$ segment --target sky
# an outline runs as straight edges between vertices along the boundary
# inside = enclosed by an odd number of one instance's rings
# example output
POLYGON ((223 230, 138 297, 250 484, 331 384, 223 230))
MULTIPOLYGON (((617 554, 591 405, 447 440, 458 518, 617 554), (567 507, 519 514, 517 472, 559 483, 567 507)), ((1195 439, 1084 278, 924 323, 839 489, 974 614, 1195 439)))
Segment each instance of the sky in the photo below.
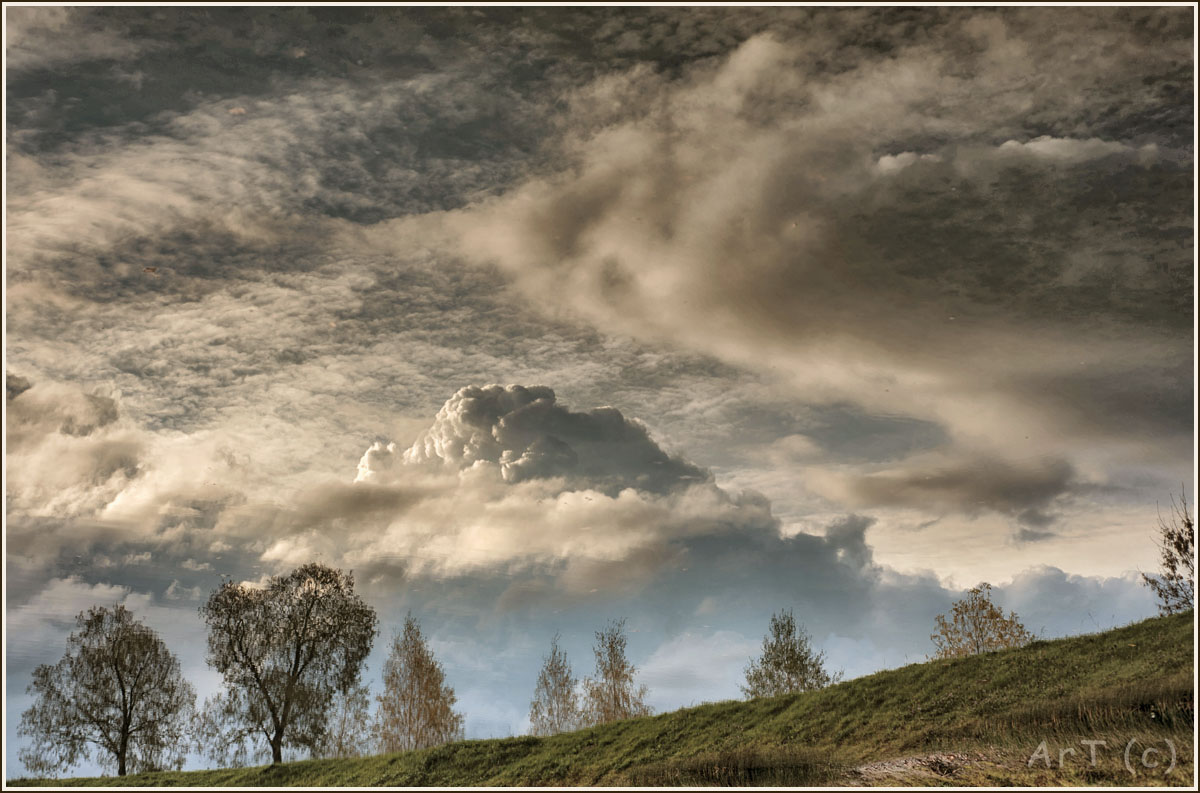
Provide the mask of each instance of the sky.
POLYGON ((384 649, 411 610, 458 696, 468 738, 524 734, 539 665, 556 632, 578 677, 592 673, 592 633, 624 617, 631 659, 657 711, 734 698, 774 612, 788 608, 846 678, 927 659, 935 617, 980 581, 1035 634, 1048 638, 1104 629, 1154 615, 1155 601, 1138 574, 1159 569, 1154 529, 1173 498, 1195 496, 1194 10, 1190 7, 541 7, 6 7, 5 484, 5 779, 20 775, 18 726, 33 668, 59 659, 78 611, 120 601, 160 633, 203 698, 218 691, 197 609, 224 577, 255 582, 314 560, 349 570, 382 623, 364 678, 379 692, 384 649))

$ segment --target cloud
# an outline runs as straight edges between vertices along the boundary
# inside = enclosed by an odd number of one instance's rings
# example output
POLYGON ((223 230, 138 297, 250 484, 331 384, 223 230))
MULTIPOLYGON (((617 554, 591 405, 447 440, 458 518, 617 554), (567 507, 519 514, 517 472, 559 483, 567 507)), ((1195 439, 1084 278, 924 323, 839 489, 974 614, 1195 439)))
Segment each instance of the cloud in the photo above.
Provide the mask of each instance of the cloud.
POLYGON ((70 556, 95 558, 98 564, 145 565, 189 552, 196 544, 207 552, 215 540, 193 532, 211 530, 223 510, 260 495, 265 476, 248 470, 247 461, 233 451, 236 447, 221 433, 176 434, 151 432, 138 426, 124 410, 119 391, 88 390, 42 378, 7 402, 7 533, 9 561, 41 567, 70 556), (109 554, 96 552, 101 547, 111 550, 109 554))
MULTIPOLYGON (((1036 542, 1049 539, 1056 536, 1053 532, 1043 531, 1023 527, 1014 534, 1014 540, 1018 543, 1036 542)), ((1042 516, 1038 513, 1029 516, 1035 518, 1034 525, 1045 525, 1052 521, 1048 517, 1042 516), (1036 520, 1040 518, 1040 523, 1036 520)), ((1028 516, 1025 522, 1030 522, 1028 516)))
POLYGON ((1139 576, 1133 572, 1111 577, 1071 575, 1054 566, 1042 565, 1024 570, 997 588, 996 602, 1007 610, 1015 611, 1027 628, 1042 636, 1052 637, 1095 632, 1141 619, 1155 611, 1153 593, 1141 584, 1139 576))
POLYGON ((27 379, 6 371, 6 400, 12 400, 31 387, 31 383, 27 379))
POLYGON ((31 600, 15 608, 8 616, 9 629, 22 631, 35 630, 38 623, 46 623, 60 627, 73 626, 77 614, 98 603, 122 604, 130 594, 130 589, 124 586, 103 584, 88 584, 78 577, 72 576, 66 578, 50 580, 31 600))
MULTIPOLYGON (((630 333, 647 342, 680 346, 774 378, 807 404, 851 404, 866 413, 915 419, 938 427, 967 473, 921 472, 936 501, 1018 514, 1020 500, 1044 501, 1063 489, 1072 469, 1110 444, 1135 445, 1166 463, 1190 432, 1174 427, 1169 445, 1148 442, 1144 425, 1169 421, 1161 406, 1183 409, 1190 369, 1187 247, 1190 157, 1183 139, 1146 140, 1133 118, 1179 110, 1171 101, 1134 83, 1167 78, 1187 46, 1187 37, 1170 37, 1141 61, 1115 15, 1091 18, 1079 29, 1052 27, 1045 16, 981 12, 944 18, 936 44, 884 35, 886 51, 827 71, 814 64, 813 48, 827 43, 800 35, 766 34, 751 37, 729 54, 669 75, 638 68, 605 76, 575 92, 556 147, 561 164, 448 218, 467 260, 506 271, 534 306, 571 311, 609 333, 630 333), (1101 124, 1094 116, 1100 96, 1117 97, 1130 125, 1101 124), (1147 208, 1147 220, 1115 231, 1104 218, 1132 203, 1147 208), (1065 52, 1089 52, 1090 74, 1063 56, 1065 52), (1096 379, 1092 390, 1071 386, 1080 375, 1096 379), (1059 457, 1049 466, 1016 462, 1037 457, 1059 457), (1109 289, 1114 274, 1130 289, 1109 289)), ((893 503, 885 477, 862 473, 864 501, 893 503)), ((1094 466, 1088 471, 1102 484, 1110 474, 1094 466)))
POLYGON ((1076 475, 1071 465, 1064 460, 1051 458, 1013 463, 997 459, 947 460, 943 455, 934 454, 923 457, 914 456, 898 466, 863 475, 853 474, 840 476, 819 470, 811 472, 810 486, 840 501, 862 507, 892 506, 955 512, 970 515, 989 510, 1009 515, 1035 526, 1044 526, 1048 521, 1041 512, 1072 491, 1076 485, 1076 475))
POLYGON ((637 680, 647 685, 650 694, 649 701, 661 710, 691 697, 693 701, 700 691, 707 701, 741 698, 738 686, 744 681, 742 674, 749 660, 758 654, 759 642, 734 631, 717 631, 707 635, 686 633, 663 642, 641 665, 637 680), (705 659, 703 665, 695 664, 697 658, 705 659))
MULTIPOLYGON (((1105 141, 1098 138, 1083 140, 1060 138, 1044 135, 1023 143, 1015 140, 1009 140, 999 146, 998 151, 999 155, 1027 154, 1040 158, 1071 164, 1077 164, 1100 158, 1118 155, 1126 155, 1133 151, 1132 147, 1116 141, 1105 141)), ((1138 150, 1143 157, 1156 149, 1151 143, 1138 150)))
POLYGON ((6 9, 5 22, 6 33, 5 50, 6 67, 12 71, 61 67, 72 62, 95 60, 128 60, 143 52, 151 43, 128 35, 127 31, 96 23, 94 13, 89 9, 61 7, 15 7, 6 9))
MULTIPOLYGON (((493 8, 317 9, 9 9, 7 347, 9 616, 62 581, 95 598, 119 583, 201 668, 203 638, 192 598, 222 575, 248 582, 314 558, 350 569, 379 609, 427 608, 478 704, 532 687, 534 665, 479 664, 529 635, 539 655, 553 620, 569 636, 626 613, 638 664, 652 657, 662 708, 729 694, 745 657, 704 667, 723 642, 764 629, 771 611, 790 606, 850 674, 924 656, 933 619, 955 598, 944 577, 1003 576, 1050 555, 1075 572, 1120 572, 1154 550, 1135 527, 1192 466, 1192 18, 1184 9, 493 8), (458 394, 463 383, 552 384, 458 394), (675 673, 703 691, 671 686, 675 673)), ((1112 599, 1129 618, 1153 612, 1134 581, 1056 580, 1048 572, 1016 587, 1057 626, 1088 598, 1112 599)), ((517 725, 525 699, 508 697, 472 730, 517 725)), ((24 661, 48 660, 64 635, 33 633, 24 661)))
MULTIPOLYGON (((716 486, 710 473, 661 449, 642 424, 609 407, 576 412, 558 403, 551 388, 489 385, 463 387, 447 400, 432 423, 404 453, 393 443, 377 441, 362 455, 354 484, 329 484, 309 489, 292 508, 272 512, 272 540, 264 544, 263 559, 276 564, 294 564, 311 557, 337 558, 361 570, 403 569, 407 575, 456 576, 475 571, 549 571, 560 586, 576 593, 644 581, 685 552, 689 538, 742 532, 766 537, 778 534, 778 524, 765 497, 751 492, 731 494, 716 486)), ((235 510, 225 520, 240 520, 235 510)))
POLYGON ((174 579, 164 592, 164 597, 168 600, 183 600, 200 601, 203 597, 203 591, 200 586, 195 586, 188 588, 181 585, 179 579, 174 579))
POLYGON ((127 586, 100 583, 90 584, 76 575, 41 582, 41 586, 25 602, 15 605, 10 603, 6 613, 6 652, 9 675, 25 670, 31 670, 35 663, 47 660, 46 655, 58 656, 63 648, 68 634, 74 629, 76 616, 94 606, 111 607, 118 604, 126 606, 138 617, 143 617, 152 600, 148 595, 134 592, 127 586))
MULTIPOLYGON (((574 412, 556 402, 554 391, 545 386, 490 386, 461 388, 440 410, 433 424, 403 455, 407 464, 437 461, 463 469, 481 461, 498 464, 506 482, 564 476, 573 489, 592 488, 613 496, 627 488, 661 494, 710 480, 710 474, 680 459, 668 456, 650 437, 644 424, 627 419, 613 407, 601 407, 585 412, 574 412)), ((380 451, 374 447, 364 457, 359 469, 377 459, 380 451)))
POLYGON ((31 383, 25 379, 19 392, 6 401, 6 426, 8 445, 8 514, 42 517, 68 517, 95 514, 140 476, 146 438, 127 421, 119 421, 115 397, 51 382, 31 383))

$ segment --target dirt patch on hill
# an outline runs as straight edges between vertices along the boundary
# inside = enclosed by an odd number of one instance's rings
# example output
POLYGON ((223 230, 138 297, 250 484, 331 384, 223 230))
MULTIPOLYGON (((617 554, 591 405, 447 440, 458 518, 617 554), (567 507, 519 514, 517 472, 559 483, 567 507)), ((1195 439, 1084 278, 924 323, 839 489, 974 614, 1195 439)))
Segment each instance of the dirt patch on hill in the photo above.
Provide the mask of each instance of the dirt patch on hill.
POLYGON ((899 758, 857 766, 846 773, 845 784, 856 785, 923 784, 952 781, 965 770, 995 763, 982 753, 953 753, 939 753, 899 758))

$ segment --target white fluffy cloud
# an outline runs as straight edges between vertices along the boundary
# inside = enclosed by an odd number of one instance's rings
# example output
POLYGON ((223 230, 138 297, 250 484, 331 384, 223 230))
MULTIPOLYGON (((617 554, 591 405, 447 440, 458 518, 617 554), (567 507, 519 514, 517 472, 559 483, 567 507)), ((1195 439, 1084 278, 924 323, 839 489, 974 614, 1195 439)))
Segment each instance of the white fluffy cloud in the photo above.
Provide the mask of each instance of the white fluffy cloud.
MULTIPOLYGON (((628 419, 612 406, 576 413, 557 403, 553 390, 544 386, 491 386, 462 388, 443 405, 433 423, 404 454, 404 463, 417 464, 434 461, 462 469, 480 462, 497 464, 505 481, 515 483, 531 479, 565 477, 574 489, 589 487, 614 495, 627 488, 662 494, 693 484, 702 484, 710 478, 706 472, 680 459, 670 457, 650 437, 644 424, 628 419)), ((382 449, 372 447, 359 465, 383 464, 382 449)), ((367 476, 379 475, 371 469, 367 476)))
POLYGON ((265 550, 264 559, 291 564, 316 554, 337 554, 358 567, 386 566, 391 559, 413 574, 455 575, 478 569, 554 568, 564 586, 579 591, 648 575, 683 552, 686 538, 742 532, 772 537, 779 530, 766 499, 753 493, 730 495, 715 485, 707 471, 663 452, 641 424, 610 407, 578 412, 558 404, 551 388, 489 385, 465 387, 448 399, 429 428, 402 454, 393 443, 374 442, 361 459, 355 483, 323 490, 285 519, 294 526, 313 525, 310 515, 335 502, 355 506, 330 512, 340 518, 336 535, 315 527, 282 537, 265 550))

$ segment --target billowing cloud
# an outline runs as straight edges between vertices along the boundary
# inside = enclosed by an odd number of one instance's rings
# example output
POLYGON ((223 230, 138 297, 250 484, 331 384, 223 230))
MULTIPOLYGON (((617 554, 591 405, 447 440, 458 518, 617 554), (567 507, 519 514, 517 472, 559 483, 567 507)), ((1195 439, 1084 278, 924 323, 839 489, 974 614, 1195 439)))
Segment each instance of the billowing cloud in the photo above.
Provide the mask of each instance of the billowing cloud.
MULTIPOLYGON (((29 381, 27 386, 8 398, 6 408, 8 446, 6 534, 10 561, 40 568, 66 556, 94 558, 100 567, 113 565, 112 555, 125 567, 150 563, 155 554, 145 546, 168 549, 168 558, 196 547, 208 552, 216 539, 205 534, 228 507, 262 496, 261 478, 222 433, 189 435, 150 432, 136 424, 123 409, 119 392, 102 388, 90 391, 50 380, 29 381), (101 546, 110 552, 96 553, 101 546)), ((193 570, 211 569, 206 562, 190 561, 193 570)))
POLYGON ((295 510, 279 517, 291 531, 264 551, 264 559, 291 563, 316 553, 337 554, 356 564, 375 568, 393 559, 411 573, 455 575, 471 570, 533 568, 554 570, 563 585, 577 590, 624 578, 643 579, 684 553, 688 537, 735 533, 769 536, 779 533, 767 499, 750 491, 732 495, 717 486, 709 472, 662 450, 643 425, 610 407, 575 412, 557 402, 552 388, 490 385, 464 387, 447 400, 432 423, 404 453, 393 443, 376 442, 362 455, 354 485, 332 485, 309 493, 295 510))
MULTIPOLYGON (((574 92, 557 150, 563 165, 451 217, 467 259, 504 268, 536 306, 566 307, 607 331, 683 346, 774 377, 807 403, 850 403, 871 414, 901 415, 940 426, 963 474, 920 473, 935 501, 1018 514, 1057 494, 1079 470, 1092 484, 1110 485, 1113 472, 1096 461, 1116 444, 1171 463, 1190 438, 1189 272, 1190 155, 1185 140, 1164 133, 1156 138, 1096 124, 1076 97, 1122 90, 1123 112, 1138 118, 1177 109, 1148 86, 1176 74, 1189 39, 1172 38, 1141 61, 1116 17, 1100 15, 1080 29, 1039 27, 1023 14, 961 14, 939 31, 940 46, 902 39, 842 69, 824 68, 812 38, 775 34, 752 37, 729 54, 669 77, 643 68, 606 76, 574 92), (1137 224, 1110 231, 1110 219, 1135 205, 1158 207, 1137 224), (1146 426, 1184 422, 1161 433, 1167 442, 1148 443, 1146 426), (1087 51, 1087 72, 1062 55, 1087 51), (1049 465, 1021 460, 1059 457, 1049 465)), ((894 503, 882 475, 865 474, 861 503, 894 503)))
POLYGON ((22 378, 15 389, 10 375, 6 411, 6 429, 8 441, 8 512, 40 517, 70 517, 95 514, 140 476, 146 438, 128 422, 119 422, 115 397, 52 383, 36 384, 22 378))
MULTIPOLYGON (((433 425, 403 455, 407 464, 437 461, 463 469, 481 461, 498 464, 505 481, 516 482, 537 478, 564 477, 573 489, 589 487, 613 496, 628 487, 660 494, 708 481, 711 475, 695 466, 666 454, 650 437, 645 426, 608 406, 578 413, 556 403, 554 391, 545 386, 490 386, 461 388, 440 410, 433 425)), ((360 468, 374 459, 369 451, 360 468)))
POLYGON ((1139 576, 1132 572, 1121 576, 1101 577, 1071 575, 1054 566, 1043 565, 1022 571, 998 590, 997 602, 1018 614, 1027 628, 1044 637, 1096 632, 1108 626, 1125 624, 1154 609, 1153 593, 1140 582, 1139 576))

